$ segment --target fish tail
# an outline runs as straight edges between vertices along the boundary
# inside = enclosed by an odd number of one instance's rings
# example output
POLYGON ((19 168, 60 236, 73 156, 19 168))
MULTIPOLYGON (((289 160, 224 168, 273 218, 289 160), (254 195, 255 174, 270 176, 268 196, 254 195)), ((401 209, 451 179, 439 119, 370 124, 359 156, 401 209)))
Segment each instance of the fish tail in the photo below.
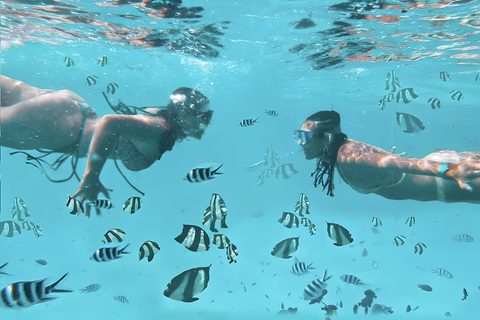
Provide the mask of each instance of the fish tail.
POLYGON ((68 274, 68 271, 67 273, 54 283, 46 287, 45 290, 46 293, 55 292, 73 292, 73 290, 60 289, 56 289, 55 286, 59 284, 68 274))
POLYGON ((212 174, 223 174, 223 172, 217 172, 223 165, 222 163, 220 166, 215 169, 216 170, 211 171, 212 174))
POLYGON ((124 252, 124 250, 130 245, 128 244, 117 252, 120 254, 126 254, 130 252, 124 252))

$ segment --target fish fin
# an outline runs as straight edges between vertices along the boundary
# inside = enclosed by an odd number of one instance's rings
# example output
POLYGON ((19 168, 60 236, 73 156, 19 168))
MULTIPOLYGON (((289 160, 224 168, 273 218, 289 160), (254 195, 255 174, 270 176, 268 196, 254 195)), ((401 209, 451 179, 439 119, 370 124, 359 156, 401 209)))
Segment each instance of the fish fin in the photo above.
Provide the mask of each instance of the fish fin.
MULTIPOLYGON (((45 291, 47 294, 51 292, 73 292, 73 290, 57 289, 54 287, 57 285, 69 274, 67 273, 58 280, 54 283, 50 285, 45 288, 45 291)), ((46 298, 49 299, 53 299, 51 298, 46 298)), ((44 300, 46 300, 45 298, 44 300)))
POLYGON ((221 218, 221 228, 228 228, 228 226, 226 224, 226 218, 225 216, 222 220, 221 218))
POLYGON ((148 262, 151 262, 152 261, 154 256, 153 255, 148 257, 148 262))
POLYGON ((193 302, 199 300, 199 298, 193 297, 191 298, 185 298, 181 301, 186 302, 193 302))

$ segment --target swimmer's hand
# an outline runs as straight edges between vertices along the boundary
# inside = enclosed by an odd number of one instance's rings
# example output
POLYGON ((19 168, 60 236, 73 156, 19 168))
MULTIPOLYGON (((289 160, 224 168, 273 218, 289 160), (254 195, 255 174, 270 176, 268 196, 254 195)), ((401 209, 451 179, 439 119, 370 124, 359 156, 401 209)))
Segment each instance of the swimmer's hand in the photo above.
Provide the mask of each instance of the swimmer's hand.
POLYGON ((475 156, 470 156, 463 159, 460 163, 456 164, 449 163, 448 168, 449 169, 445 172, 445 176, 455 179, 461 189, 472 191, 472 188, 469 183, 470 182, 475 179, 480 178, 480 162, 479 155, 475 156))
MULTIPOLYGON (((87 200, 89 201, 85 205, 85 215, 88 219, 90 216, 91 207, 90 202, 97 200, 99 193, 103 193, 106 199, 110 199, 109 192, 112 189, 106 189, 103 185, 98 178, 98 176, 94 177, 90 177, 85 175, 82 180, 79 188, 76 193, 71 197, 74 198, 79 197, 82 204, 87 200)), ((95 210, 97 215, 101 214, 100 208, 96 207, 95 210)))

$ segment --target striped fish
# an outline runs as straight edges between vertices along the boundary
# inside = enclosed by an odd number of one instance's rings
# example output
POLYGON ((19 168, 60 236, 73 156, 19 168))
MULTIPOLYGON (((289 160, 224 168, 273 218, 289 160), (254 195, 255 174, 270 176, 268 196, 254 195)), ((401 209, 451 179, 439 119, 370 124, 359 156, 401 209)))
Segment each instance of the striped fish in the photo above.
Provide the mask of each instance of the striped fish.
POLYGON ((218 172, 218 170, 224 165, 222 164, 212 171, 213 167, 203 168, 195 168, 188 172, 188 173, 184 179, 184 180, 188 180, 190 182, 202 182, 216 178, 215 177, 215 175, 222 174, 224 174, 222 172, 218 172))
POLYGON ((128 247, 128 243, 126 246, 121 249, 117 249, 120 247, 107 247, 101 248, 95 251, 91 258, 92 259, 98 262, 105 262, 121 258, 122 254, 126 254, 129 252, 124 252, 124 250, 128 247))
POLYGON ((132 214, 139 210, 141 207, 141 201, 140 197, 134 196, 126 200, 123 205, 123 211, 127 211, 131 213, 132 214))
POLYGON ((70 67, 75 65, 73 59, 70 58, 66 56, 64 60, 64 62, 66 66, 66 67, 70 67))
POLYGON ((305 217, 301 218, 301 224, 306 227, 309 227, 312 223, 310 219, 305 217))
POLYGON ((42 259, 38 259, 34 262, 36 262, 41 265, 47 265, 48 263, 46 260, 42 259))
POLYGON ((328 223, 327 221, 327 232, 329 237, 334 241, 334 245, 337 246, 343 246, 349 244, 353 242, 353 239, 349 231, 341 225, 333 223, 328 223))
POLYGON ((210 247, 210 240, 208 234, 201 228, 197 226, 191 225, 185 225, 184 223, 182 233, 174 239, 178 242, 183 245, 189 250, 195 252, 207 251, 210 247))
POLYGON ((401 103, 407 104, 409 103, 418 97, 419 96, 415 94, 413 90, 413 88, 406 88, 399 91, 396 96, 396 102, 398 103, 403 102, 401 103))
POLYGON ((406 237, 402 235, 399 235, 395 237, 393 241, 393 244, 397 245, 395 246, 400 246, 404 244, 405 242, 406 237))
POLYGON ((70 208, 70 214, 74 215, 83 214, 84 212, 84 207, 82 203, 78 200, 74 198, 73 198, 68 195, 66 205, 69 210, 70 208))
POLYGON ((80 289, 81 293, 90 293, 98 291, 101 287, 101 285, 97 283, 96 283, 88 285, 84 288, 80 289))
POLYGON ((423 254, 424 248, 426 248, 426 246, 423 242, 419 242, 415 245, 414 250, 414 254, 418 253, 419 255, 423 254))
POLYGON ((404 132, 408 133, 412 133, 421 131, 425 129, 425 128, 421 120, 414 116, 410 114, 406 113, 402 113, 396 112, 396 120, 399 126, 404 129, 404 132))
POLYGON ((106 65, 107 65, 108 61, 107 55, 106 57, 104 54, 104 56, 98 59, 97 63, 98 64, 96 65, 101 64, 102 67, 106 65))
POLYGON ((193 296, 197 295, 207 288, 209 280, 209 273, 211 265, 207 267, 200 267, 187 270, 183 272, 175 277, 167 284, 167 288, 163 294, 168 297, 174 300, 186 302, 193 302, 199 299, 193 296))
POLYGON ((116 228, 112 229, 111 229, 104 234, 105 238, 104 240, 101 241, 104 243, 104 244, 114 242, 122 242, 126 234, 123 230, 116 228))
POLYGON ((382 223, 380 219, 376 217, 374 217, 372 218, 372 222, 375 228, 376 227, 382 226, 382 223))
POLYGON ((416 221, 415 217, 411 216, 413 217, 408 217, 405 222, 405 225, 408 225, 410 227, 414 225, 416 221))
POLYGON ((73 291, 71 290, 56 289, 55 287, 69 274, 67 273, 57 281, 49 286, 44 286, 45 279, 37 281, 28 281, 18 282, 11 284, 0 291, 0 305, 9 308, 19 308, 28 307, 36 304, 50 301, 57 298, 48 296, 50 293, 71 292, 73 291))
POLYGON ((475 78, 475 81, 480 81, 480 74, 477 74, 475 78))
POLYGON ((160 247, 159 246, 156 242, 152 241, 145 241, 141 246, 139 250, 139 261, 146 257, 148 258, 148 262, 151 262, 153 259, 155 254, 160 251, 160 247))
POLYGON ((115 296, 113 297, 115 302, 116 301, 117 301, 124 304, 128 304, 129 303, 128 299, 124 296, 122 295, 118 295, 120 296, 115 296))
POLYGON ((114 206, 113 205, 109 200, 103 199, 98 199, 94 201, 89 202, 91 203, 89 204, 93 207, 105 209, 110 209, 114 206))
POLYGON ((394 70, 392 70, 388 72, 386 76, 386 86, 385 90, 390 90, 391 88, 391 92, 395 92, 397 88, 399 88, 401 87, 399 79, 397 78, 394 70))
POLYGON ((214 234, 213 239, 213 244, 215 244, 220 249, 225 249, 230 242, 229 238, 226 235, 222 234, 214 234))
POLYGON ((318 303, 320 303, 324 296, 326 295, 327 291, 326 289, 327 285, 326 281, 330 279, 331 277, 332 276, 327 277, 327 271, 326 269, 323 279, 318 278, 310 282, 305 288, 303 292, 303 296, 305 301, 310 301, 309 304, 318 303))
POLYGON ((301 193, 300 196, 299 200, 296 202, 294 212, 297 212, 297 210, 299 214, 302 218, 304 215, 305 214, 310 214, 309 209, 310 204, 309 201, 308 197, 303 193, 301 193))
POLYGON ((275 117, 279 116, 278 115, 278 112, 274 110, 265 110, 265 113, 270 116, 275 117))
POLYGON ((24 221, 24 218, 29 217, 29 216, 26 204, 23 199, 22 199, 18 197, 14 197, 14 204, 11 211, 12 215, 12 219, 16 219, 19 221, 24 221))
POLYGON ((228 259, 230 264, 233 262, 237 263, 238 250, 236 246, 233 244, 231 243, 227 245, 226 249, 226 253, 227 259, 228 259))
POLYGON ((313 223, 309 225, 309 231, 311 235, 315 235, 316 233, 316 228, 315 223, 314 225, 313 223))
POLYGON ((452 100, 460 101, 461 100, 465 97, 464 96, 462 92, 458 90, 453 90, 449 93, 450 95, 452 100))
POLYGON ((299 172, 299 171, 295 169, 292 163, 289 163, 281 165, 276 169, 275 174, 277 179, 280 176, 284 178, 282 179, 288 179, 299 172))
POLYGON ((89 75, 86 79, 86 83, 88 86, 95 85, 97 84, 97 80, 95 80, 99 78, 98 77, 94 75, 89 75))
POLYGON ((340 278, 341 280, 348 284, 352 284, 358 286, 365 286, 365 283, 364 283, 357 277, 353 275, 343 274, 345 275, 341 275, 340 278))
POLYGON ((451 79, 450 75, 446 72, 442 71, 441 73, 440 71, 440 79, 444 81, 451 80, 451 79))
POLYGON ((107 93, 110 93, 110 91, 112 95, 116 92, 116 88, 117 88, 120 86, 114 82, 112 82, 107 85, 107 93))
POLYGON ((274 168, 276 163, 280 163, 280 161, 278 153, 277 153, 275 148, 274 145, 269 145, 265 151, 264 156, 264 161, 265 159, 264 165, 269 166, 271 167, 269 168, 274 168))
POLYGON ((204 213, 204 217, 201 223, 205 226, 210 226, 210 230, 213 232, 219 232, 215 227, 216 220, 220 220, 221 223, 220 228, 228 228, 226 224, 227 209, 224 201, 220 195, 213 193, 210 201, 210 205, 205 209, 204 213))
POLYGON ((288 212, 283 212, 282 217, 277 221, 279 222, 283 225, 288 228, 298 228, 299 224, 299 220, 297 216, 295 214, 288 212))
POLYGON ((0 235, 2 235, 6 237, 13 237, 18 235, 21 233, 21 229, 20 225, 13 221, 1 221, 0 224, 0 235))
POLYGON ((22 224, 22 228, 27 230, 28 231, 32 230, 33 233, 38 237, 42 236, 42 231, 41 227, 35 224, 34 222, 30 221, 24 221, 22 224))
POLYGON ((297 251, 299 244, 299 237, 293 237, 295 238, 290 238, 283 240, 280 242, 276 244, 271 253, 272 255, 277 257, 286 259, 291 258, 291 254, 292 254, 296 251, 297 251))
MULTIPOLYGON (((1 266, 0 265, 0 270, 5 267, 8 263, 9 262, 6 263, 1 266)), ((10 274, 0 271, 0 274, 8 275, 10 274)))
POLYGON ((435 110, 436 108, 440 109, 441 107, 441 103, 439 99, 434 97, 431 98, 427 100, 429 101, 426 102, 430 103, 431 108, 435 110))
POLYGON ((434 273, 438 275, 439 276, 449 279, 453 279, 453 275, 447 270, 443 268, 439 268, 433 269, 432 267, 432 273, 434 273))
POLYGON ((251 126, 257 123, 258 117, 255 119, 245 119, 243 120, 238 124, 242 127, 246 127, 251 126))
POLYGON ((392 314, 393 312, 392 308, 385 305, 378 304, 374 303, 371 310, 371 314, 392 314))
POLYGON ((474 240, 474 238, 467 234, 459 234, 451 237, 452 241, 459 242, 473 242, 474 240))
POLYGON ((386 107, 386 102, 387 102, 385 98, 383 98, 379 100, 378 104, 379 110, 384 110, 386 107))
POLYGON ((393 93, 389 93, 385 95, 384 95, 383 99, 387 102, 391 102, 391 101, 395 100, 395 95, 393 93))
POLYGON ((314 269, 316 268, 311 267, 313 263, 311 263, 308 265, 304 262, 299 261, 299 259, 295 257, 295 261, 291 269, 291 273, 297 276, 300 276, 310 272, 309 271, 309 270, 314 269))

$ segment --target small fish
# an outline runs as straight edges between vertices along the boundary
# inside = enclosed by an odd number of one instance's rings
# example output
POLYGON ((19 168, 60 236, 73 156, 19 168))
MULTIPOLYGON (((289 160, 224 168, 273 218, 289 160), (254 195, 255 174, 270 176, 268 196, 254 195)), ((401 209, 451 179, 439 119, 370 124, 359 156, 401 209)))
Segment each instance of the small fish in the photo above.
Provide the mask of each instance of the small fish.
POLYGON ((404 244, 405 242, 406 237, 402 235, 399 235, 395 237, 393 241, 393 244, 397 245, 395 246, 400 246, 404 244))
POLYGON ((210 240, 208 234, 201 228, 197 226, 191 225, 185 225, 184 223, 182 233, 174 239, 177 241, 177 242, 185 246, 189 251, 197 252, 208 251, 210 247, 210 240))
POLYGON ((450 75, 446 72, 442 71, 441 73, 440 71, 440 79, 444 81, 451 80, 451 79, 450 75))
POLYGON ((368 254, 368 252, 366 248, 364 248, 361 255, 363 256, 361 257, 366 257, 368 254))
POLYGON ((73 59, 69 58, 70 57, 65 57, 64 62, 66 66, 67 67, 71 67, 75 65, 73 59))
POLYGON ((388 72, 386 78, 386 86, 385 90, 390 90, 391 88, 391 92, 395 92, 397 88, 399 88, 401 87, 399 79, 397 78, 394 70, 392 70, 388 72))
POLYGON ((434 269, 432 267, 432 273, 436 273, 439 276, 443 277, 447 279, 453 279, 453 275, 447 270, 442 268, 438 268, 434 269))
POLYGON ((351 275, 345 274, 340 276, 340 279, 346 283, 351 284, 353 284, 357 286, 365 286, 365 282, 364 284, 358 277, 351 275))
POLYGON ((301 224, 306 227, 309 227, 312 223, 310 219, 305 217, 301 218, 301 224))
POLYGON ((246 127, 251 126, 257 123, 258 118, 254 119, 245 119, 240 122, 240 126, 242 127, 246 127))
POLYGON ((384 110, 386 107, 386 102, 387 102, 385 98, 383 98, 379 100, 378 104, 379 110, 384 110))
POLYGON ((309 228, 309 232, 311 235, 315 235, 316 231, 316 227, 315 224, 311 223, 313 224, 310 224, 309 228))
POLYGON ((425 291, 430 292, 433 290, 431 286, 427 284, 418 284, 418 288, 420 288, 420 289, 425 291))
POLYGON ((98 64, 96 65, 101 64, 102 67, 106 65, 107 65, 108 61, 107 55, 106 57, 104 54, 104 56, 98 59, 97 63, 98 64))
POLYGON ((441 105, 441 103, 439 99, 434 97, 431 98, 427 100, 429 101, 426 102, 430 103, 430 105, 432 109, 436 109, 436 108, 440 109, 441 105))
POLYGON ((261 160, 261 161, 255 163, 251 165, 247 166, 247 169, 251 170, 249 171, 254 171, 256 169, 260 166, 265 164, 265 160, 261 160))
POLYGON ((11 211, 12 215, 12 219, 16 219, 19 221, 24 221, 24 218, 29 217, 29 216, 26 204, 24 200, 18 197, 14 197, 14 204, 11 211))
POLYGON ((37 259, 36 262, 41 265, 47 265, 48 263, 46 260, 42 259, 37 259))
POLYGON ((66 205, 69 210, 70 208, 70 214, 74 215, 83 214, 84 212, 84 207, 82 203, 78 200, 74 198, 73 198, 68 195, 66 205))
POLYGON ((113 208, 113 204, 108 200, 104 199, 96 199, 98 200, 90 201, 90 205, 93 207, 105 209, 109 209, 113 208))
POLYGON ((97 84, 97 80, 95 80, 99 78, 95 75, 89 75, 86 79, 86 84, 89 86, 95 85, 97 84))
POLYGON ((375 217, 372 218, 372 222, 375 228, 376 227, 382 226, 382 223, 380 219, 375 217))
POLYGON ((399 126, 404 129, 404 132, 408 133, 412 133, 421 131, 425 129, 425 127, 420 119, 410 114, 406 113, 402 113, 396 112, 396 120, 399 126))
POLYGON ((463 289, 463 296, 462 300, 466 300, 468 296, 468 293, 466 289, 464 287, 463 289))
POLYGON ((372 262, 372 266, 374 269, 378 269, 378 263, 375 261, 372 262))
POLYGON ((101 287, 101 285, 100 284, 94 283, 89 285, 84 288, 80 289, 81 293, 90 293, 98 291, 101 287))
POLYGON ((274 168, 276 163, 280 163, 280 161, 278 153, 277 153, 275 148, 274 145, 269 145, 265 151, 264 156, 265 163, 264 161, 264 163, 265 165, 271 167, 269 168, 274 168))
POLYGON ((395 95, 393 93, 389 93, 385 95, 384 95, 383 99, 387 102, 391 102, 391 101, 395 100, 395 95))
POLYGON ((225 249, 230 242, 229 238, 226 235, 222 234, 214 234, 213 240, 213 244, 217 245, 219 249, 225 249))
POLYGON ((297 212, 297 210, 299 214, 302 218, 304 215, 305 214, 310 214, 309 209, 310 205, 308 197, 303 193, 301 193, 300 196, 299 200, 296 202, 294 212, 297 212))
POLYGON ((457 242, 473 242, 474 240, 474 238, 467 234, 459 234, 451 237, 452 241, 457 242))
POLYGON ((116 228, 112 229, 111 229, 104 234, 105 238, 104 240, 101 241, 104 243, 104 244, 112 242, 122 242, 126 234, 123 230, 116 228))
POLYGON ((332 276, 327 277, 327 271, 326 269, 323 279, 318 278, 310 282, 305 288, 303 292, 303 296, 304 300, 309 301, 310 301, 309 304, 320 303, 323 298, 327 293, 328 292, 326 289, 327 285, 326 281, 330 279, 331 277, 332 276))
POLYGON ((226 249, 226 253, 227 259, 228 259, 230 264, 233 262, 237 263, 238 250, 236 246, 233 244, 231 243, 227 245, 226 249))
POLYGON ((300 262, 295 256, 295 261, 291 269, 291 273, 298 276, 305 275, 303 274, 309 273, 310 268, 311 269, 316 269, 312 267, 311 267, 313 263, 311 263, 308 265, 307 266, 305 262, 300 262))
POLYGON ((156 242, 152 241, 145 241, 141 246, 139 250, 139 261, 146 257, 148 258, 148 262, 151 262, 153 259, 155 254, 160 251, 160 247, 159 246, 156 242))
POLYGON ((0 235, 2 235, 6 237, 13 237, 18 235, 21 234, 21 229, 20 225, 13 221, 0 221, 0 235))
POLYGON ((142 202, 140 198, 136 196, 133 196, 126 200, 124 204, 123 205, 123 211, 128 211, 132 214, 139 210, 141 207, 141 202, 142 202))
POLYGON ((449 91, 451 92, 449 93, 453 101, 454 100, 459 101, 463 99, 464 97, 463 93, 461 91, 457 90, 451 90, 453 91, 449 91))
POLYGON ((274 256, 285 259, 291 258, 291 254, 292 254, 298 249, 299 243, 299 237, 293 237, 295 238, 290 238, 283 240, 280 242, 276 244, 271 253, 274 256))
POLYGON ((287 212, 283 212, 282 217, 277 221, 279 222, 283 225, 288 228, 298 228, 299 224, 299 220, 297 216, 293 213, 287 212))
POLYGON ((188 173, 184 179, 184 180, 188 180, 190 182, 201 182, 213 179, 215 178, 215 175, 223 174, 222 172, 218 172, 218 170, 224 165, 222 164, 212 171, 213 167, 203 168, 195 168, 188 172, 188 173))
POLYGON ((215 228, 216 220, 220 220, 221 223, 220 228, 228 228, 226 224, 227 209, 225 203, 223 199, 219 194, 213 193, 210 201, 210 205, 205 209, 204 213, 204 217, 201 223, 205 226, 210 226, 210 230, 213 232, 217 232, 219 231, 215 228))
POLYGON ((119 86, 119 85, 113 82, 112 82, 107 85, 107 93, 110 93, 110 91, 112 95, 116 92, 116 88, 120 87, 119 86))
POLYGON ((409 103, 418 97, 419 96, 415 94, 413 90, 413 88, 406 88, 399 91, 396 96, 396 102, 398 103, 403 102, 401 103, 407 104, 409 103))
POLYGON ((117 301, 124 304, 128 304, 129 303, 128 299, 124 296, 122 295, 118 295, 120 296, 115 296, 113 297, 115 301, 117 301))
POLYGON ((375 304, 373 304, 371 312, 371 314, 392 314, 393 312, 394 311, 390 309, 392 308, 385 305, 375 304))
POLYGON ((278 115, 278 112, 274 110, 265 110, 265 113, 270 116, 275 117, 279 116, 278 115))
POLYGON ((120 247, 107 247, 101 248, 95 251, 91 258, 92 259, 98 262, 104 262, 113 260, 121 258, 123 254, 127 254, 129 252, 124 252, 124 250, 128 247, 128 243, 126 246, 121 249, 117 249, 120 247))
POLYGON ((334 241, 334 245, 337 246, 343 246, 351 243, 354 241, 349 231, 341 225, 333 223, 328 223, 327 221, 327 232, 329 237, 334 241))
POLYGON ((477 74, 475 78, 475 81, 480 81, 480 74, 477 74))
POLYGON ((414 254, 418 253, 419 255, 423 254, 424 248, 426 248, 426 246, 423 242, 419 242, 415 245, 414 250, 414 254))
MULTIPOLYGON (((8 263, 9 262, 6 263, 1 266, 0 265, 0 270, 5 267, 8 263)), ((8 275, 10 274, 0 271, 0 274, 8 275)))
POLYGON ((22 223, 22 227, 23 229, 32 230, 33 233, 38 237, 42 236, 42 230, 40 226, 31 221, 25 221, 22 223))
POLYGON ((408 217, 405 222, 405 225, 408 225, 410 227, 414 225, 416 221, 415 217, 411 216, 413 217, 408 217))
POLYGON ((200 267, 187 270, 178 275, 171 280, 163 294, 168 297, 174 300, 186 302, 193 302, 199 299, 193 296, 197 295, 207 288, 209 280, 209 272, 211 265, 207 267, 200 267))
POLYGON ((379 232, 378 228, 374 227, 372 227, 371 230, 372 233, 376 234, 380 234, 380 230, 379 232))
POLYGON ((412 310, 410 305, 407 305, 406 310, 407 313, 411 311, 412 310))
POLYGON ((295 169, 292 163, 286 163, 288 164, 283 164, 278 167, 275 171, 276 178, 278 178, 280 176, 284 178, 284 179, 288 179, 299 172, 299 171, 295 169))

